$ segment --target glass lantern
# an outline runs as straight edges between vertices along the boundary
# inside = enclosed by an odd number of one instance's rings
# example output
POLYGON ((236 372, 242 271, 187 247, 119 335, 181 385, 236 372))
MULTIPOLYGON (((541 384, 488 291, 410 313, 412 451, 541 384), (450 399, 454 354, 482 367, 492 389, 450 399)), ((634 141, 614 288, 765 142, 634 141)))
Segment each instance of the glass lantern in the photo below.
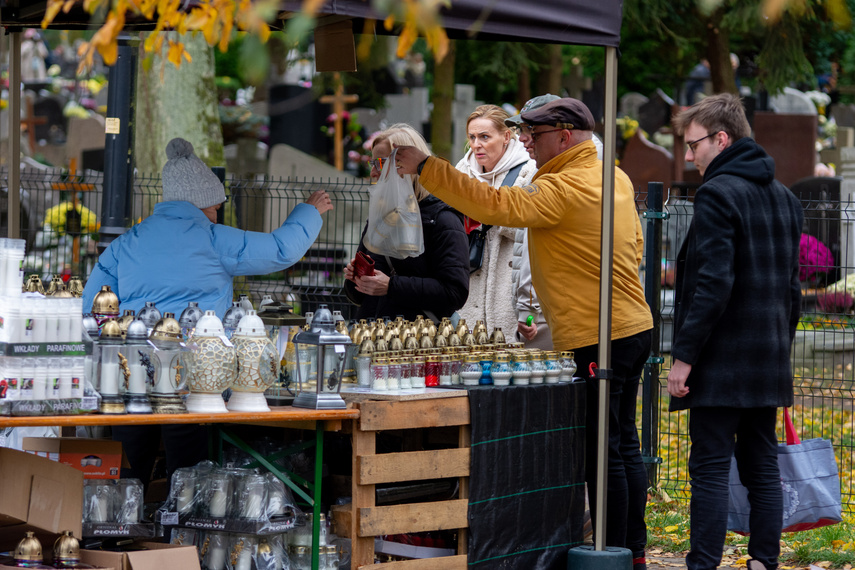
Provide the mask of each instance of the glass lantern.
POLYGON ((125 346, 122 355, 124 359, 122 366, 127 367, 126 380, 125 405, 128 413, 151 414, 152 410, 149 394, 155 379, 159 377, 159 371, 160 361, 153 354, 155 349, 148 343, 147 327, 141 319, 135 319, 127 326, 125 346))
POLYGON ((183 413, 187 411, 185 405, 177 390, 183 385, 183 380, 192 368, 189 364, 193 354, 181 342, 181 329, 173 313, 165 313, 162 318, 158 321, 149 335, 149 339, 156 349, 152 354, 157 361, 157 367, 158 373, 153 385, 150 397, 154 413, 183 413))
POLYGON ((322 304, 313 317, 310 329, 299 333, 293 339, 299 351, 314 353, 316 357, 312 359, 314 370, 308 373, 317 378, 314 391, 309 391, 308 380, 304 375, 301 367, 297 367, 299 392, 293 404, 294 407, 314 409, 345 409, 346 405, 340 394, 341 385, 348 352, 356 347, 348 335, 337 331, 332 313, 322 304))
POLYGON ((109 319, 104 322, 98 343, 99 347, 99 360, 97 366, 98 389, 101 395, 100 412, 104 414, 126 414, 125 404, 121 395, 122 375, 127 368, 127 361, 122 354, 124 347, 120 326, 116 319, 109 319))
POLYGON ((101 289, 95 296, 93 300, 92 313, 97 322, 100 328, 107 319, 119 317, 119 302, 118 297, 111 289, 109 285, 103 285, 101 289))
POLYGON ((223 325, 213 310, 208 310, 193 326, 194 330, 189 347, 193 352, 192 365, 193 369, 188 381, 190 393, 186 403, 188 411, 202 413, 228 413, 222 394, 234 382, 237 364, 235 346, 226 342, 223 325))

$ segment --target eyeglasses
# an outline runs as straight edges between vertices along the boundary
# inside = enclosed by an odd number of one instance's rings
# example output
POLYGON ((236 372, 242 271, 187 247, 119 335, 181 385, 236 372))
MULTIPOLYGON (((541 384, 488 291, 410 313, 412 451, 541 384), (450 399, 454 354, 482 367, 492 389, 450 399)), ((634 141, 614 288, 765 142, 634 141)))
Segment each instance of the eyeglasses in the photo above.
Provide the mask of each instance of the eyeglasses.
POLYGON ((696 152, 696 148, 698 144, 704 140, 717 135, 720 131, 716 131, 703 137, 693 141, 685 143, 689 149, 694 155, 696 152))
POLYGON ((388 159, 388 158, 378 158, 370 160, 369 163, 373 169, 376 169, 379 173, 382 169, 384 164, 388 159))
POLYGON ((532 131, 533 127, 529 125, 521 124, 518 128, 518 133, 530 137, 532 141, 532 143, 536 143, 539 137, 544 134, 566 130, 567 129, 555 129, 544 131, 536 132, 532 131))

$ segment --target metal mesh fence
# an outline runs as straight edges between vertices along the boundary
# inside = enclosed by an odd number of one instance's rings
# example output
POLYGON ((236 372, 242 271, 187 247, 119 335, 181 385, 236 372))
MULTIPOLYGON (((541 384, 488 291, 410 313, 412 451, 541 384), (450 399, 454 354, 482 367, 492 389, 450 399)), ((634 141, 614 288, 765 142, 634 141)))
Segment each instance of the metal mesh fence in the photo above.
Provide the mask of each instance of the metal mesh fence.
MULTIPOLYGON (((844 505, 855 509, 855 489, 852 478, 855 456, 855 419, 852 414, 855 388, 855 275, 844 281, 846 273, 855 273, 855 252, 852 247, 855 204, 840 201, 838 191, 800 189, 798 193, 805 209, 805 235, 815 237, 828 251, 828 255, 818 246, 802 265, 805 289, 802 320, 793 349, 796 401, 792 416, 803 439, 821 437, 832 440, 837 455, 844 505)), ((311 311, 323 302, 349 319, 354 310, 343 294, 342 268, 356 251, 367 216, 369 181, 348 179, 280 179, 228 176, 225 181, 230 199, 223 210, 224 223, 241 229, 268 232, 280 225, 295 205, 305 200, 313 190, 323 188, 331 194, 335 209, 327 214, 319 239, 302 260, 289 269, 269 275, 235 278, 235 294, 247 293, 256 305, 266 293, 276 300, 289 300, 299 312, 311 311)), ((75 175, 60 170, 28 168, 21 173, 22 206, 21 227, 27 242, 26 271, 39 273, 44 280, 57 272, 87 277, 97 259, 97 221, 89 216, 100 214, 104 175, 88 171, 75 175), (65 227, 69 209, 76 203, 81 207, 80 228, 65 227)), ((671 186, 664 204, 668 218, 660 220, 662 236, 661 259, 644 259, 642 270, 646 272, 658 263, 661 273, 657 290, 660 304, 662 366, 655 372, 660 381, 644 396, 641 406, 654 425, 651 463, 658 464, 656 483, 674 498, 688 498, 690 489, 687 465, 689 445, 687 412, 668 413, 668 396, 664 383, 668 371, 674 306, 673 286, 676 255, 689 227, 693 210, 691 188, 671 186)), ((149 214, 161 195, 159 176, 136 175, 130 217, 136 223, 149 214)), ((0 208, 3 224, 7 223, 7 172, 0 169, 0 208)), ((638 193, 637 202, 640 215, 648 209, 647 193, 638 193)), ((5 235, 6 227, 0 226, 0 235, 5 235)))
MULTIPOLYGON (((805 217, 802 240, 801 275, 803 287, 802 314, 792 352, 795 395, 795 405, 792 411, 793 420, 802 439, 823 438, 832 441, 838 463, 844 509, 855 510, 855 486, 852 479, 855 456, 855 420, 852 413, 855 400, 855 317, 855 273, 846 280, 843 276, 855 272, 855 252, 852 247, 855 204, 840 200, 839 181, 830 180, 831 187, 793 187, 802 203, 805 217)), ((667 411, 668 395, 664 385, 670 362, 668 354, 673 336, 673 271, 677 253, 690 223, 693 211, 691 192, 684 188, 672 188, 664 209, 671 216, 662 221, 662 289, 660 293, 662 327, 661 348, 665 357, 660 379, 660 411, 658 451, 661 462, 658 472, 658 485, 674 498, 689 498, 690 486, 687 465, 689 445, 687 412, 671 413, 667 411)), ((783 429, 779 421, 778 433, 783 437, 783 429)))

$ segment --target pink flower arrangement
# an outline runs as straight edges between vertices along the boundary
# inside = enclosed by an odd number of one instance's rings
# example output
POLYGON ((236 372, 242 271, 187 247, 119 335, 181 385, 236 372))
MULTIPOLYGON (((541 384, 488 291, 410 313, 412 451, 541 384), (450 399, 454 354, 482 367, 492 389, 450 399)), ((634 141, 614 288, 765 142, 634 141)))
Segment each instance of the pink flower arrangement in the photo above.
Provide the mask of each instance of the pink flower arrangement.
POLYGON ((806 234, 802 234, 800 241, 799 259, 800 267, 799 279, 803 282, 807 281, 821 274, 826 273, 835 266, 833 255, 827 246, 813 236, 806 234))

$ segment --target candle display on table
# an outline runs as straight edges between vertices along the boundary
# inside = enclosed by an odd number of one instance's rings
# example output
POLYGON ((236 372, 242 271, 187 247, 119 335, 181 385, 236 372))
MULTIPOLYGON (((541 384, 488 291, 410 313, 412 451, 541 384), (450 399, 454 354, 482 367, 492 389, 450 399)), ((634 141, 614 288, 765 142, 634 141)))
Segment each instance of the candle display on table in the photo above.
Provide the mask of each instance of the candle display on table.
POLYGON ((98 375, 98 389, 101 395, 100 412, 106 414, 125 414, 126 410, 124 402, 120 395, 120 379, 123 373, 119 362, 127 360, 120 352, 125 349, 120 326, 117 319, 109 319, 103 322, 98 344, 99 348, 98 375))

